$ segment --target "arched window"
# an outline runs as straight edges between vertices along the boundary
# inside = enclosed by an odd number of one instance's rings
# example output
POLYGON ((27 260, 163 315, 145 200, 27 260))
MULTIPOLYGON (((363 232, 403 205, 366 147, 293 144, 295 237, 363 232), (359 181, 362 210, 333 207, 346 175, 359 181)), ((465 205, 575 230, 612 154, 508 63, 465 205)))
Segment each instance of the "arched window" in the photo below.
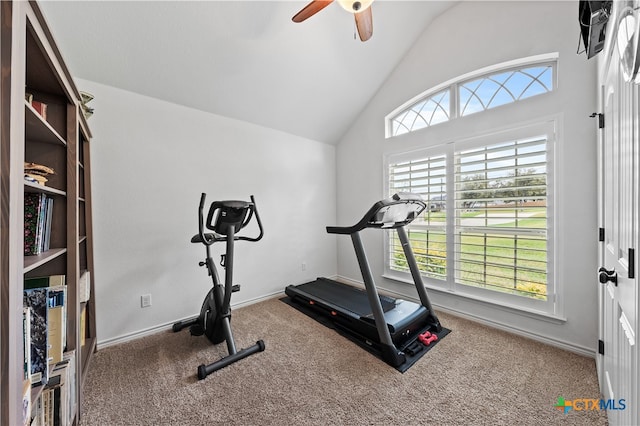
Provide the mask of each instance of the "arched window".
POLYGON ((503 63, 461 76, 427 91, 397 109, 387 116, 387 137, 392 137, 411 132, 479 112, 520 101, 524 99, 551 92, 555 89, 555 74, 557 54, 549 54, 503 63))
POLYGON ((526 98, 553 91, 553 64, 545 64, 545 65, 509 70, 495 73, 458 84, 458 96, 460 108, 460 116, 465 116, 477 112, 518 101, 526 98))
MULTIPOLYGON (((553 99, 541 99, 533 104, 526 123, 510 119, 528 108, 523 100, 557 90, 556 74, 558 55, 554 53, 526 58, 481 69, 443 83, 417 96, 386 117, 387 137, 393 137, 449 121, 459 120, 495 108, 505 108, 499 115, 487 116, 486 125, 478 131, 471 119, 468 126, 462 121, 450 124, 447 129, 437 134, 445 140, 434 141, 424 132, 425 146, 416 148, 415 143, 423 138, 420 133, 409 139, 413 144, 411 150, 389 153, 385 158, 386 193, 390 194, 409 191, 420 195, 428 206, 408 228, 408 237, 426 284, 435 288, 517 309, 533 310, 554 315, 558 308, 558 285, 555 274, 554 225, 554 148, 558 143, 559 117, 539 114, 553 99), (512 116, 508 108, 520 109, 512 116)), ((390 233, 385 240, 385 277, 405 281, 409 273, 400 241, 390 233)))
POLYGON ((446 121, 450 119, 450 89, 446 89, 417 102, 394 117, 391 121, 393 128, 392 132, 394 136, 406 133, 446 121))

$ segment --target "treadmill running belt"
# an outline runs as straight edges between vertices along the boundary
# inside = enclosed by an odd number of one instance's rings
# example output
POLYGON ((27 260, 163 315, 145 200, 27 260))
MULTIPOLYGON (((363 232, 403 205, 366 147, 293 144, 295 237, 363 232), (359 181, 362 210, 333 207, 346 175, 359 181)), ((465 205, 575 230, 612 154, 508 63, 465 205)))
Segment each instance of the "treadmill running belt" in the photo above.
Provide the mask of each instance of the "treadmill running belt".
MULTIPOLYGON (((315 281, 303 284, 297 286, 297 288, 313 296, 318 299, 352 312, 362 317, 367 317, 372 315, 371 309, 366 292, 357 288, 331 280, 320 278, 315 281)), ((382 305, 383 311, 387 312, 395 307, 395 299, 380 295, 379 297, 382 305)))

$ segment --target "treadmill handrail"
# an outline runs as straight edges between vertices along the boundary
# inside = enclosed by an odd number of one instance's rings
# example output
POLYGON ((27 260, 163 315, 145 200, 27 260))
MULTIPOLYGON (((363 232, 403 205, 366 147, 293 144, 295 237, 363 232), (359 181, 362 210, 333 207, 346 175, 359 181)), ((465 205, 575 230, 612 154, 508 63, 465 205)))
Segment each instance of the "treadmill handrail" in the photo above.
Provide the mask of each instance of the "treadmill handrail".
POLYGON ((409 224, 426 208, 426 204, 419 195, 408 192, 395 193, 391 198, 384 199, 377 202, 371 207, 360 221, 354 225, 345 227, 335 226, 326 226, 327 233, 336 234, 352 234, 366 228, 379 228, 392 229, 409 224), (376 217, 381 210, 386 207, 390 207, 399 204, 413 204, 419 207, 410 215, 399 221, 387 222, 375 221, 376 217))

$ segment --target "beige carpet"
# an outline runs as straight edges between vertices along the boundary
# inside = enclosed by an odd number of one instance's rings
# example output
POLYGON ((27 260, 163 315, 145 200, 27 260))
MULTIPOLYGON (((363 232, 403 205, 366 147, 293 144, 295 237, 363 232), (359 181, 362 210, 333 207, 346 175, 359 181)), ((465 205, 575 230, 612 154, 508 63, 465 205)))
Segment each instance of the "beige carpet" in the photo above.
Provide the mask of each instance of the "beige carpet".
POLYGON ((568 400, 579 398, 599 398, 594 359, 580 356, 445 314, 439 315, 442 324, 453 331, 403 375, 337 334, 276 299, 272 299, 234 311, 232 323, 238 348, 249 346, 262 337, 267 349, 213 374, 203 381, 197 381, 196 369, 199 364, 211 362, 226 354, 226 344, 212 346, 205 337, 192 337, 187 329, 177 333, 168 331, 100 350, 95 354, 85 386, 82 425, 325 425, 329 424, 362 425, 565 425, 607 425, 605 413, 596 411, 571 411, 566 414, 554 407, 560 395, 568 400))

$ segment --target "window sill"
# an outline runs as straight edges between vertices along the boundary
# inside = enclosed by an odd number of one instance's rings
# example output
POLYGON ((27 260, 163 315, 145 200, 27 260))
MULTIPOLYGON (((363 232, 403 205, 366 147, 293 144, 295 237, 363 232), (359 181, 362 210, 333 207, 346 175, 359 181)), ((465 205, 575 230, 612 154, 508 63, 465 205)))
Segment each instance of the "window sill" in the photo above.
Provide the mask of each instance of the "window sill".
MULTIPOLYGON (((454 291, 431 285, 425 283, 425 288, 429 291, 440 293, 449 296, 470 300, 502 311, 556 324, 563 324, 567 321, 566 317, 520 306, 502 304, 490 299, 477 296, 458 291, 454 291)), ((413 286, 413 280, 400 277, 385 273, 381 277, 394 281, 413 286)), ((406 295, 390 291, 386 288, 385 291, 393 293, 398 296, 407 297, 406 295)), ((445 310, 451 310, 448 308, 432 302, 435 307, 441 307, 445 310)))

